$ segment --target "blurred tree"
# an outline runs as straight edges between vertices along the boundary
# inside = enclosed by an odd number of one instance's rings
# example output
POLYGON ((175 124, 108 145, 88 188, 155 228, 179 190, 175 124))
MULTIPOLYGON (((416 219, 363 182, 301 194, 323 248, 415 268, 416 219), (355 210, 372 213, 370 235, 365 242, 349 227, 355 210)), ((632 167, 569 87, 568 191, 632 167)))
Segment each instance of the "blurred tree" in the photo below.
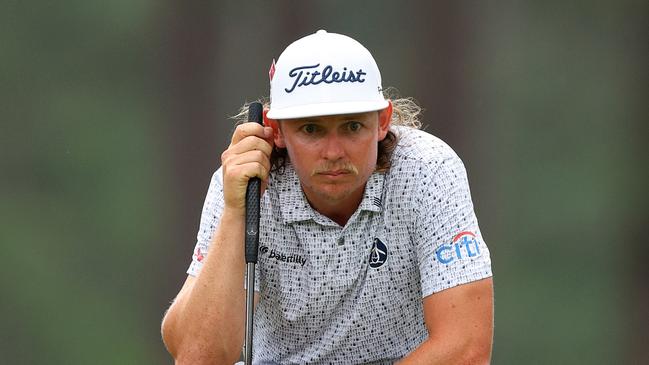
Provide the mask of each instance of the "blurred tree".
POLYGON ((148 334, 158 319, 151 315, 151 298, 156 280, 149 269, 154 260, 149 253, 159 236, 157 231, 160 189, 156 182, 158 168, 154 157, 152 92, 153 86, 147 56, 151 50, 148 3, 136 2, 98 5, 80 1, 61 3, 33 4, 10 1, 3 2, 0 14, 2 54, 0 72, 2 76, 1 104, 2 138, 0 193, 0 235, 3 263, 0 267, 1 311, 0 351, 5 362, 13 364, 40 364, 51 363, 84 364, 147 363, 161 359, 158 340, 148 334))
MULTIPOLYGON (((186 1, 169 0, 160 15, 160 60, 162 65, 161 84, 161 106, 164 122, 166 153, 164 160, 171 162, 166 170, 171 182, 172 194, 170 201, 172 210, 167 217, 170 223, 167 230, 171 244, 167 249, 168 265, 174 267, 188 263, 191 255, 191 248, 195 239, 203 200, 211 174, 216 169, 214 165, 221 153, 213 145, 214 137, 221 132, 215 122, 221 116, 213 104, 218 96, 215 85, 215 75, 219 65, 218 49, 220 40, 217 23, 220 10, 218 2, 186 1)), ((167 280, 169 292, 176 293, 184 279, 182 272, 169 271, 167 280)), ((172 299, 167 293, 163 302, 172 299)))
POLYGON ((470 122, 467 112, 471 109, 467 107, 466 89, 469 85, 467 80, 471 75, 468 69, 470 64, 467 59, 473 46, 470 39, 473 23, 469 23, 466 8, 470 6, 467 2, 447 2, 421 2, 414 5, 412 12, 416 17, 414 23, 417 27, 410 30, 415 53, 414 67, 417 71, 417 80, 414 94, 425 109, 428 130, 440 136, 456 150, 461 153, 470 142, 469 129, 470 122))

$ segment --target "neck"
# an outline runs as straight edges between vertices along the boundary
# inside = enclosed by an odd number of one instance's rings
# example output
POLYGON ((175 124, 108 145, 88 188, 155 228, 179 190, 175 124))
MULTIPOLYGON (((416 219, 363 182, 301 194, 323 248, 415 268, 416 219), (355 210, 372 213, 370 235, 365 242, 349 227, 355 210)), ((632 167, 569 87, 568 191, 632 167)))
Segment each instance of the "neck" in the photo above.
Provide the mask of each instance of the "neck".
POLYGON ((357 205, 352 209, 341 209, 341 207, 331 207, 331 209, 315 209, 319 212, 329 218, 333 221, 337 223, 342 227, 344 227, 348 221, 357 209, 358 205, 357 205))

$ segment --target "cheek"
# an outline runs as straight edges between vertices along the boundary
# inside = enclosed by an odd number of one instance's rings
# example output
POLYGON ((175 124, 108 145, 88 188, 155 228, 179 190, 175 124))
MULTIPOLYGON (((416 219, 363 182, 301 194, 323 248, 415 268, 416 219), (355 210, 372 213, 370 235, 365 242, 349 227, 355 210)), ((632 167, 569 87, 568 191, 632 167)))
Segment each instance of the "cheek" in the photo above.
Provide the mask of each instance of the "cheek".
POLYGON ((376 166, 378 151, 376 144, 375 144, 370 147, 366 149, 364 153, 365 159, 365 165, 368 169, 373 171, 376 166))
POLYGON ((377 154, 377 148, 376 144, 357 143, 347 150, 347 154, 349 161, 357 167, 361 176, 366 177, 372 174, 376 168, 377 154))
POLYGON ((376 138, 368 138, 353 144, 352 147, 353 149, 352 156, 361 160, 367 160, 369 164, 375 163, 378 151, 378 146, 376 138))
POLYGON ((287 143, 287 150, 289 159, 299 177, 303 178, 311 175, 311 171, 315 166, 317 160, 312 157, 313 152, 309 151, 309 149, 301 148, 291 143, 287 143))

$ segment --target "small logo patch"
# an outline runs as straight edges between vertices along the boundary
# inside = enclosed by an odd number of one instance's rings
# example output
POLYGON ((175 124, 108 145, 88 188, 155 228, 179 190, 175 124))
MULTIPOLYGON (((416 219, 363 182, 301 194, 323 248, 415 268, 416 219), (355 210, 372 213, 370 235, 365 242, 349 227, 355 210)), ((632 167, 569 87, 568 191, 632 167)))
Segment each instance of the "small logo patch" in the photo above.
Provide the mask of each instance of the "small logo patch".
POLYGON ((196 252, 194 256, 195 256, 198 262, 202 262, 204 258, 204 257, 203 253, 202 253, 200 248, 197 248, 196 252))
POLYGON ((370 267, 377 268, 381 266, 385 263, 387 259, 388 251, 387 246, 379 239, 375 237, 373 244, 370 254, 369 263, 370 267))
POLYGON ((275 73, 275 59, 273 59, 271 65, 269 69, 269 80, 272 81, 275 73))
POLYGON ((290 263, 299 264, 300 266, 304 266, 307 260, 307 259, 299 255, 287 255, 283 253, 273 250, 275 249, 270 249, 266 246, 262 245, 263 246, 259 246, 259 252, 265 255, 268 254, 268 259, 273 259, 283 263, 290 263))

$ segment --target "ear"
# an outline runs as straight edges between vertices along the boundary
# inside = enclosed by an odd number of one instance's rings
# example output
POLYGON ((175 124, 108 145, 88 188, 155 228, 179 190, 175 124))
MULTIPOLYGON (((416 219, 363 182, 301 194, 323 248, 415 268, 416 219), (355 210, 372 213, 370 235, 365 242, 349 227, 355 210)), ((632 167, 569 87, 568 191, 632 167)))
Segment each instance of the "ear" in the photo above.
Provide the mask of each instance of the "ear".
POLYGON ((264 125, 272 127, 273 131, 273 140, 276 147, 282 148, 286 148, 281 131, 279 125, 279 121, 274 119, 267 118, 268 109, 265 109, 263 112, 264 125))
POLYGON ((378 115, 379 119, 378 128, 378 137, 379 141, 382 141, 388 133, 391 123, 393 108, 391 100, 388 100, 388 106, 385 108, 379 111, 378 115))

